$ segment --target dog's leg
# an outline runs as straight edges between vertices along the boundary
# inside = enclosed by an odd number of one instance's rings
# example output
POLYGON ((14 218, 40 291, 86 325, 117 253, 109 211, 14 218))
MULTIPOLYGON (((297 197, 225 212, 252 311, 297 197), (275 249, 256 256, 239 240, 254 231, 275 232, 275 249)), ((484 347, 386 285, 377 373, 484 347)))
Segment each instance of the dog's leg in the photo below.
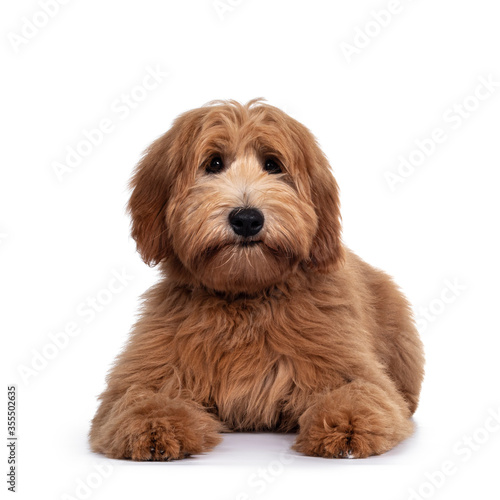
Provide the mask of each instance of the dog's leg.
POLYGON ((410 419, 410 411, 403 397, 394 389, 362 380, 355 380, 329 392, 317 395, 311 400, 311 405, 302 415, 299 420, 300 432, 293 449, 308 455, 326 457, 361 458, 383 453, 389 450, 412 433, 413 425, 410 419))
POLYGON ((395 383, 398 390, 403 395, 412 415, 416 410, 418 405, 420 392, 424 373, 423 369, 424 361, 422 344, 413 325, 403 325, 399 334, 394 334, 391 338, 387 337, 387 353, 385 357, 387 367, 386 370, 395 383))
POLYGON ((174 398, 166 391, 155 392, 134 386, 106 409, 106 394, 104 394, 103 403, 93 422, 90 438, 91 446, 94 451, 102 453, 111 458, 119 458, 137 460, 173 460, 210 450, 220 441, 221 423, 202 406, 180 395, 174 398))

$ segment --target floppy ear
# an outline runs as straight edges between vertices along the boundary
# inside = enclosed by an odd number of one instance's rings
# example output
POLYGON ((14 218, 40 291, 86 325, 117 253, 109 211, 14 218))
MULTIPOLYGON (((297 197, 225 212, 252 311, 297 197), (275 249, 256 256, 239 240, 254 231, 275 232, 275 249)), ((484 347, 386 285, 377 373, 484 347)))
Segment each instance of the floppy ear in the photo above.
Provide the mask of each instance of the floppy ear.
POLYGON ((310 266, 324 273, 343 261, 345 253, 341 239, 341 222, 338 186, 332 174, 327 159, 317 146, 315 166, 310 170, 311 190, 312 199, 318 219, 318 226, 316 234, 313 240, 310 256, 310 266))
POLYGON ((168 172, 169 162, 165 155, 168 149, 169 132, 156 141, 145 151, 143 158, 137 166, 134 174, 130 182, 130 186, 133 191, 127 207, 132 219, 132 227, 131 234, 137 244, 137 248, 143 259, 148 265, 155 265, 167 256, 170 248, 169 237, 166 222, 166 206, 168 202, 171 187, 168 180, 168 172))
POLYGON ((175 187, 186 184, 186 176, 190 174, 186 164, 189 160, 188 154, 199 124, 200 110, 193 110, 180 115, 174 122, 170 130, 158 139, 146 150, 142 159, 137 166, 130 182, 132 194, 127 207, 132 219, 132 228, 131 233, 137 244, 138 250, 146 264, 154 266, 167 257, 171 251, 171 242, 166 217, 167 205, 175 187))

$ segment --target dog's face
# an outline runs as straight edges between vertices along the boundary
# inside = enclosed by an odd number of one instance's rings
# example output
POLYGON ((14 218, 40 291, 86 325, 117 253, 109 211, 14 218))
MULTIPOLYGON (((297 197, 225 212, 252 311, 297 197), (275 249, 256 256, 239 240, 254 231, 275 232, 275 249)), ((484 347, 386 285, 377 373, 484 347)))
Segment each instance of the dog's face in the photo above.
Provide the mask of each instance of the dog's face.
POLYGON ((166 134, 153 143, 138 166, 131 184, 133 191, 129 206, 133 222, 132 234, 145 261, 151 264, 174 259, 198 282, 211 289, 227 292, 255 292, 284 281, 301 265, 324 273, 342 257, 342 246, 340 240, 340 220, 337 187, 327 161, 310 132, 300 124, 276 108, 253 100, 245 106, 230 101, 216 103, 182 114, 166 134))

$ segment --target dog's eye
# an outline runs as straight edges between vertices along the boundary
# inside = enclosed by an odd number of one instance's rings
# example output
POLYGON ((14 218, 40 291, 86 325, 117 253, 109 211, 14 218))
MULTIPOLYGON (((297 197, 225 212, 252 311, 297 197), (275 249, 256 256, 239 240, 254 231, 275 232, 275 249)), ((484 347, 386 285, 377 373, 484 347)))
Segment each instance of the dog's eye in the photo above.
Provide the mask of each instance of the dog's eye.
POLYGON ((278 162, 272 158, 266 158, 264 162, 264 170, 271 174, 278 174, 282 172, 282 170, 278 162))
POLYGON ((207 173, 217 173, 221 171, 224 167, 223 161, 222 161, 221 157, 217 156, 215 156, 210 160, 205 169, 207 173))

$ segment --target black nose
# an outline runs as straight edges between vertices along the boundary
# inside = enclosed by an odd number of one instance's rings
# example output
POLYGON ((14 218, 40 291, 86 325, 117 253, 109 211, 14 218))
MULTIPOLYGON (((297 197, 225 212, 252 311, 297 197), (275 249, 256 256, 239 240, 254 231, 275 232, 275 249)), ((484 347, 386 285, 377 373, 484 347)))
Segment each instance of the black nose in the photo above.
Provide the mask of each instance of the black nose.
POLYGON ((229 221, 232 228, 237 235, 248 237, 258 234, 263 227, 264 219, 262 212, 254 208, 236 208, 229 214, 229 221))

